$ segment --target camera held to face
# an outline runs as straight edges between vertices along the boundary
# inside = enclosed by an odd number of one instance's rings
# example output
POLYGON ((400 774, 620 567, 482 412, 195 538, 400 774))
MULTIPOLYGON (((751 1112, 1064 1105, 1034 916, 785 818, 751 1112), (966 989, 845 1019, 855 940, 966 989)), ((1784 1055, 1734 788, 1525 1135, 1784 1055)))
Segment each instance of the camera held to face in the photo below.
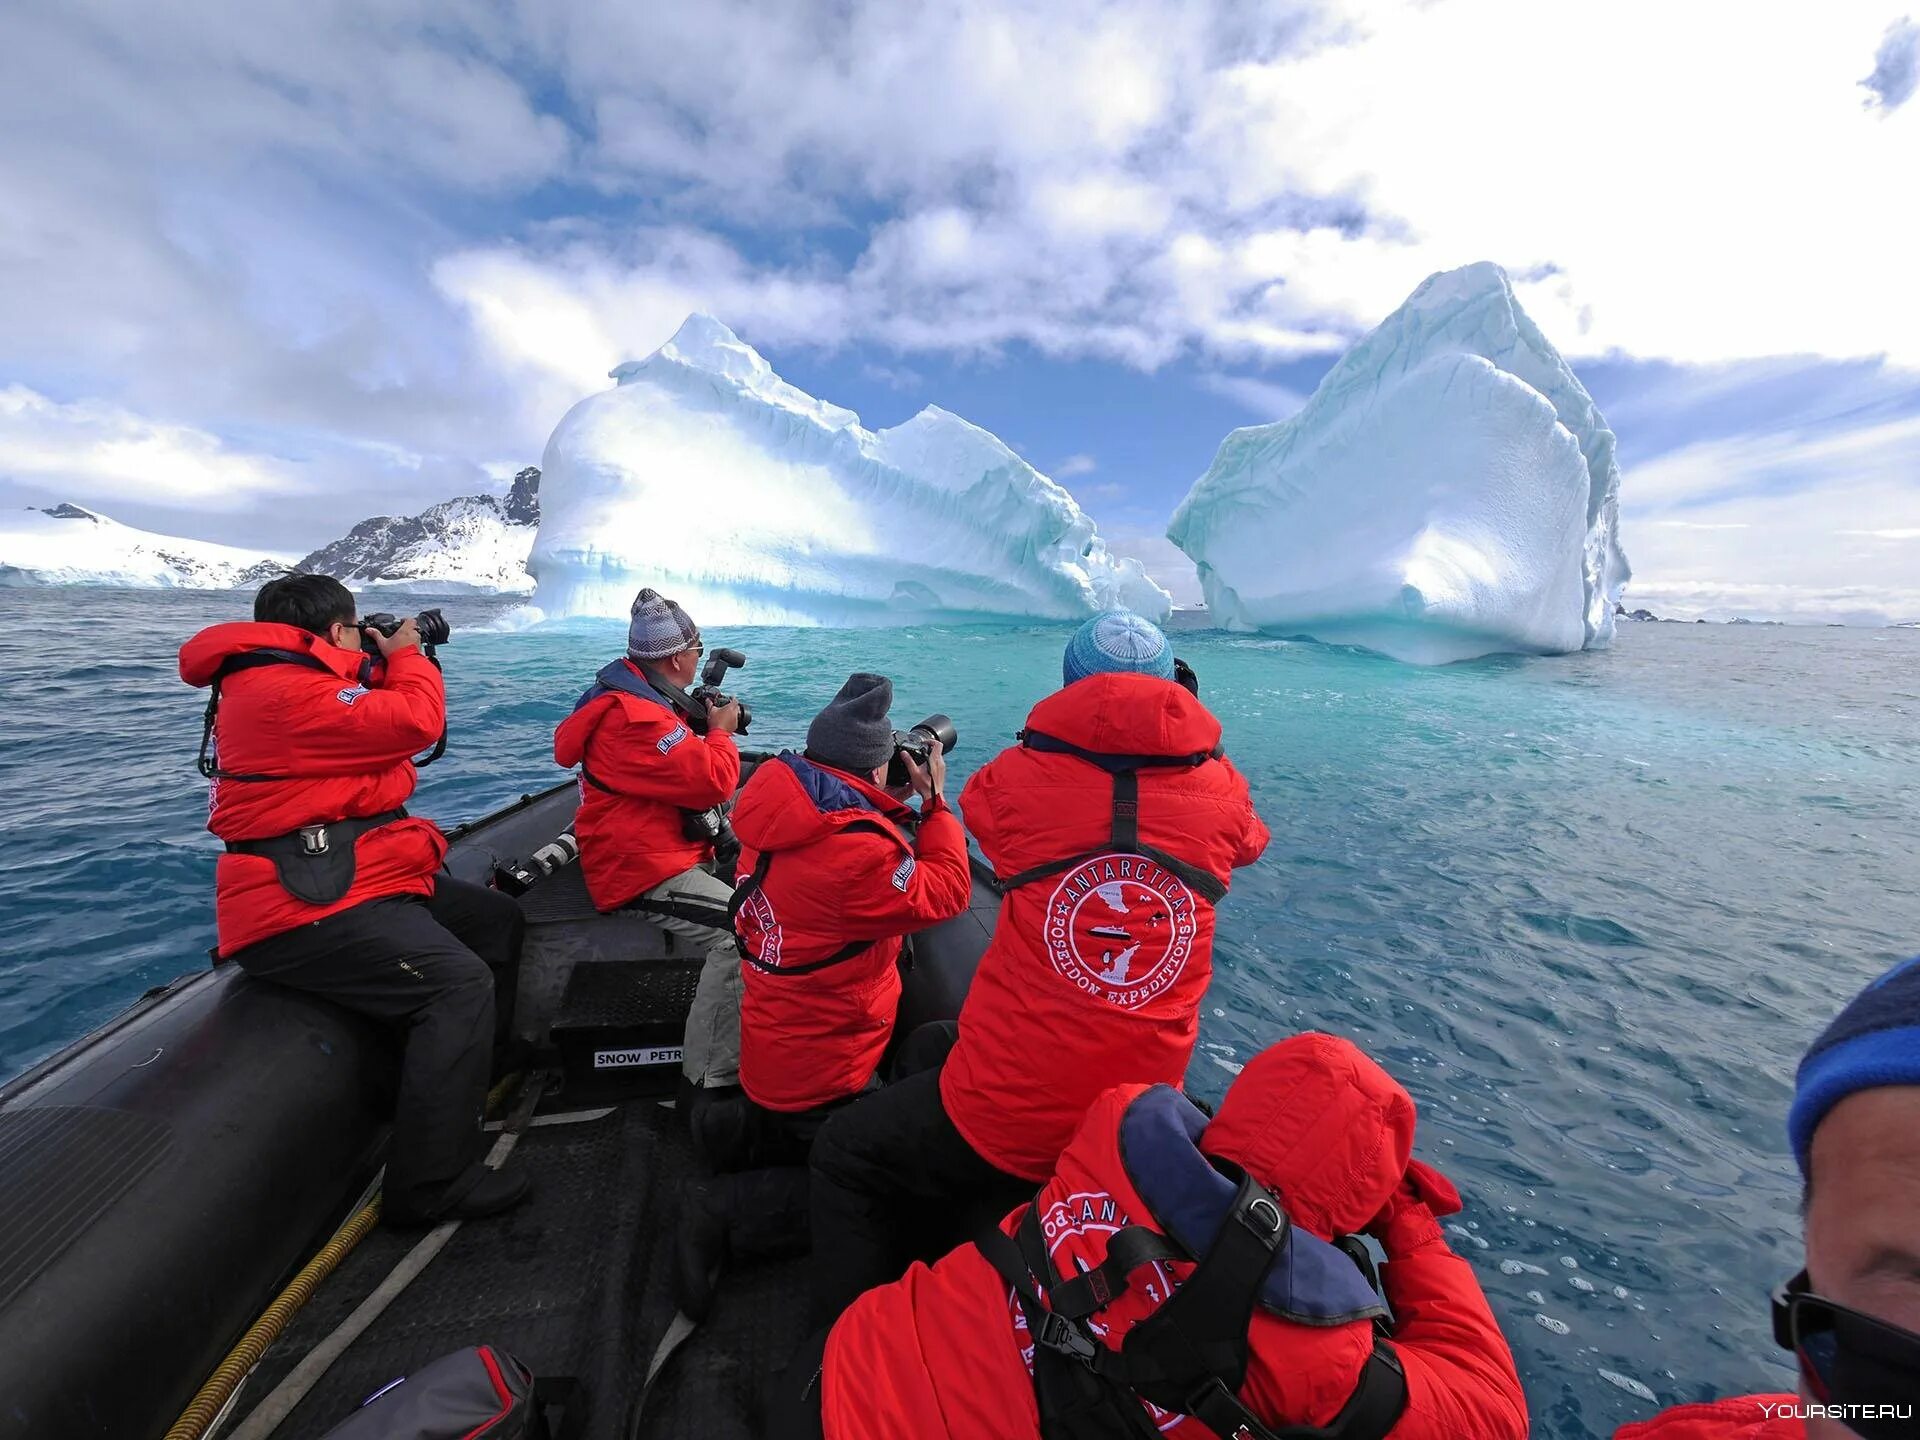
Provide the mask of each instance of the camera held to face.
MULTIPOLYGON (((430 651, 433 647, 450 642, 450 625, 440 609, 426 609, 413 617, 423 646, 430 651)), ((357 626, 370 642, 374 632, 391 639, 405 621, 385 611, 361 618, 357 626)))
POLYGON ((889 764, 885 783, 887 788, 900 788, 909 784, 911 778, 906 767, 906 757, 910 756, 923 768, 928 762, 933 741, 939 741, 943 754, 949 754, 957 747, 958 739, 954 722, 945 714, 935 713, 904 732, 893 731, 894 753, 889 764))
MULTIPOLYGON (((719 688, 729 669, 743 668, 747 662, 743 652, 729 648, 717 648, 708 655, 700 677, 701 684, 690 692, 691 697, 708 706, 724 705, 737 698, 723 693, 719 688)), ((745 702, 740 702, 737 733, 743 735, 748 732, 752 716, 745 702)))

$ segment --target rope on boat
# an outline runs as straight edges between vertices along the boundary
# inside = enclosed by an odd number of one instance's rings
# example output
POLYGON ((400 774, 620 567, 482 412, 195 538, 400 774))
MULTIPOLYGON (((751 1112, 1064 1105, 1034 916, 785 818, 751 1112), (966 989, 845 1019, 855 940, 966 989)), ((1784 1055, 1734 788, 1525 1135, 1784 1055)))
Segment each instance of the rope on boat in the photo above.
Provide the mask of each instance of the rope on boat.
POLYGON ((378 1222, 381 1199, 377 1196, 358 1209, 271 1303, 219 1365, 166 1435, 164 1440, 201 1440, 224 1410, 242 1382, 321 1283, 378 1222))

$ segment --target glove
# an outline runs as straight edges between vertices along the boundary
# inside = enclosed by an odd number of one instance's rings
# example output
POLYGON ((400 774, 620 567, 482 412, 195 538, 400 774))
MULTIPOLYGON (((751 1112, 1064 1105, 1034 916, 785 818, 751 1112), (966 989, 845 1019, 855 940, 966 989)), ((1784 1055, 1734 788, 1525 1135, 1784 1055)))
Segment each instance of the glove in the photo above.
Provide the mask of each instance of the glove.
POLYGON ((1445 1243, 1437 1217, 1460 1212, 1463 1203, 1455 1186, 1439 1170, 1415 1158, 1386 1207, 1364 1229, 1378 1239, 1390 1259, 1432 1243, 1445 1243))

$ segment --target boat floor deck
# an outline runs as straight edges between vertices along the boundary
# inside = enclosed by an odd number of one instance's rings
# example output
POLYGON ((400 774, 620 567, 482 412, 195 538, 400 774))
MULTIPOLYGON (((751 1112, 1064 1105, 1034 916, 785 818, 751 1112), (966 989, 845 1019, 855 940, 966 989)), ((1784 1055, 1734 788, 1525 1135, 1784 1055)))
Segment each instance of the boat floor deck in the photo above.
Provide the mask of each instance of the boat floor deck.
MULTIPOLYGON (((608 1102, 557 1093, 541 1102, 549 1122, 525 1129, 505 1168, 530 1174, 536 1187, 528 1204, 502 1217, 465 1224, 273 1433, 275 1440, 316 1440, 381 1387, 462 1346, 488 1342, 512 1354, 542 1377, 572 1377, 583 1387, 586 1424, 578 1439, 747 1440, 761 1431, 755 1410, 765 1381, 805 1337, 807 1260, 743 1266, 724 1275, 709 1318, 676 1352, 647 1400, 642 1428, 632 1433, 629 1419, 651 1357, 674 1317, 670 1269, 682 1205, 702 1173, 675 1110, 655 1099, 628 1099, 584 1121, 608 1102)), ((541 1039, 573 966, 676 958, 672 939, 637 915, 595 913, 575 865, 533 888, 522 901, 529 927, 519 1006, 541 1039)), ((427 1232, 375 1228, 318 1290, 246 1383, 225 1434, 383 1281, 427 1232)))
MULTIPOLYGON (((524 1207, 503 1217, 467 1224, 349 1349, 274 1433, 277 1440, 316 1440, 381 1387, 446 1353, 483 1341, 508 1351, 540 1375, 573 1377, 583 1386, 587 1421, 581 1440, 624 1440, 649 1359, 674 1317, 669 1270, 684 1177, 698 1173, 674 1112, 655 1101, 621 1104, 600 1118, 529 1128, 507 1164, 534 1176, 536 1193, 524 1207)), ((806 1260, 743 1267, 726 1276, 711 1315, 673 1357, 646 1404, 640 1436, 700 1440, 744 1440, 760 1432, 755 1408, 761 1385, 804 1337, 806 1260)), ((374 1230, 318 1291, 247 1383, 237 1414, 259 1401, 378 1286, 426 1231, 374 1230)))

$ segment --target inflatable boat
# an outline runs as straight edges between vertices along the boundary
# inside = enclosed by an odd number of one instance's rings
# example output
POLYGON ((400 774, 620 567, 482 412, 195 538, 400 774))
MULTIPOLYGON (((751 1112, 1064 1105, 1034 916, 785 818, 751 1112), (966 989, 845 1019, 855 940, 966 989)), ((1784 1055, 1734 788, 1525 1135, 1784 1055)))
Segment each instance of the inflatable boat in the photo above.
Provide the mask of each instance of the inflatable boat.
MULTIPOLYGON (((520 896, 528 923, 517 1023, 542 1059, 496 1091, 496 1160, 534 1176, 532 1201, 504 1217, 426 1232, 383 1229, 373 1207, 398 1061, 394 1036, 325 1002, 249 979, 232 966, 204 968, 148 993, 120 1016, 0 1089, 0 1433, 20 1440, 313 1440, 353 1413, 365 1398, 438 1357, 480 1343, 514 1354, 564 1398, 565 1434, 584 1440, 743 1440, 755 1432, 758 1386, 804 1336, 806 1261, 769 1262, 727 1271, 706 1320, 689 1335, 672 1299, 672 1240, 699 1169, 672 1104, 682 1030, 701 960, 636 913, 596 913, 575 864, 559 866, 520 896)), ((955 1017, 994 922, 998 900, 977 863, 972 909, 915 938, 899 1024, 955 1017)), ((570 781, 451 832, 450 871, 481 883, 569 830, 578 795, 570 781)))

